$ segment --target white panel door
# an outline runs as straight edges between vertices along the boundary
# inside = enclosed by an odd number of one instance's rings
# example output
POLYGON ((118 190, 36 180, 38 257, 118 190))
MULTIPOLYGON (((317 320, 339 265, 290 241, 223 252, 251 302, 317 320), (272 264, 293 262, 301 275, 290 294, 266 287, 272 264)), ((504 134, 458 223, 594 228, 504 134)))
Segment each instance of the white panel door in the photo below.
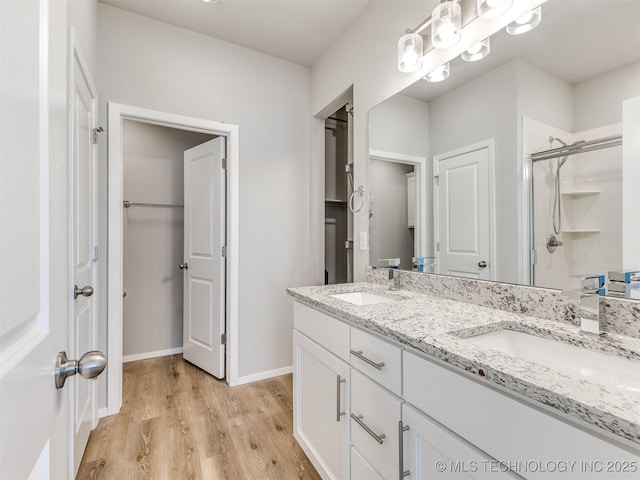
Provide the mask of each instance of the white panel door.
POLYGON ((490 262, 491 241, 490 228, 490 205, 489 148, 481 148, 458 155, 441 157, 436 160, 438 194, 436 215, 438 219, 439 246, 437 271, 443 274, 490 280, 492 266, 490 262))
POLYGON ((56 390, 53 373, 57 353, 68 347, 69 292, 69 272, 67 184, 68 160, 67 153, 66 68, 66 3, 43 1, 0 1, 0 385, 0 479, 25 479, 70 478, 68 428, 69 388, 56 390))
POLYGON ((225 351, 221 335, 225 333, 225 259, 222 255, 222 248, 225 244, 226 232, 225 200, 226 196, 226 178, 222 163, 225 153, 225 137, 220 137, 186 151, 184 155, 184 264, 185 280, 184 284, 183 349, 183 358, 218 378, 224 378, 225 366, 225 351))
MULTIPOLYGON (((73 69, 70 80, 72 90, 71 109, 71 143, 73 190, 72 212, 73 222, 72 254, 74 287, 82 288, 88 287, 94 290, 85 289, 85 295, 78 295, 74 300, 73 310, 72 343, 69 350, 70 358, 80 358, 83 354, 96 348, 97 298, 97 266, 94 248, 97 244, 96 219, 97 215, 96 194, 97 145, 93 144, 97 100, 93 84, 76 51, 74 51, 73 69)), ((72 391, 72 409, 74 448, 74 473, 77 471, 91 431, 97 423, 96 382, 77 376, 69 380, 72 391)))

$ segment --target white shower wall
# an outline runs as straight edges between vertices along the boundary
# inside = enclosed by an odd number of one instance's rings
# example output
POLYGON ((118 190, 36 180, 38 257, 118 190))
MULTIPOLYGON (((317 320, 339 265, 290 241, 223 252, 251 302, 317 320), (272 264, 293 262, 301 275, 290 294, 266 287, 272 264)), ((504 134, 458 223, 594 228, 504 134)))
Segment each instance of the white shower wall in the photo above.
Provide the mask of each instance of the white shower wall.
MULTIPOLYGON (((534 185, 534 248, 537 254, 537 261, 535 269, 535 285, 556 288, 575 288, 579 286, 579 280, 569 276, 588 274, 607 274, 608 270, 620 269, 622 265, 622 148, 619 146, 570 156, 560 171, 560 180, 562 223, 560 234, 555 236, 565 244, 552 253, 547 251, 546 244, 549 235, 555 234, 552 225, 552 191, 554 187, 557 160, 553 159, 536 162, 533 169, 534 185)), ((579 140, 587 141, 622 134, 622 125, 618 124, 573 134, 526 118, 524 124, 524 144, 526 153, 549 149, 548 136, 556 136, 569 144, 579 140)))
MULTIPOLYGON (((178 267, 183 255, 183 208, 173 208, 129 207, 124 212, 124 288, 127 294, 123 303, 123 353, 125 361, 153 356, 182 348, 183 272, 178 267)), ((199 133, 178 130, 132 121, 125 121, 123 139, 123 189, 124 199, 132 202, 183 205, 183 151, 215 137, 199 133)))

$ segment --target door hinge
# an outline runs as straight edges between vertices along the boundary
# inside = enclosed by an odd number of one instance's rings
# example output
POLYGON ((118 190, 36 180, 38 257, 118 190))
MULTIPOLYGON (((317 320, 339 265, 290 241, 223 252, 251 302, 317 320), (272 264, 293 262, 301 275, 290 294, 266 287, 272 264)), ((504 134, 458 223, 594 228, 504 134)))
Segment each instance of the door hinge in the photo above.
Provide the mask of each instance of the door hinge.
POLYGON ((439 253, 440 249, 440 242, 437 242, 436 245, 436 249, 439 253))
POLYGON ((221 256, 225 258, 228 257, 228 247, 226 245, 221 248, 221 256))
POLYGON ((439 186, 439 175, 435 175, 437 176, 434 176, 434 179, 435 185, 439 186))
POLYGON ((98 262, 99 252, 98 246, 94 246, 92 249, 92 262, 98 262))
POLYGON ((100 133, 104 132, 104 131, 103 127, 97 127, 92 130, 92 142, 93 144, 97 144, 98 142, 98 133, 100 133))
POLYGON ((223 158, 221 159, 222 169, 225 170, 227 169, 227 158, 223 158))
POLYGON ((221 343, 222 345, 226 345, 226 333, 222 333, 224 334, 221 334, 221 343))
POLYGON ((535 250, 531 250, 531 265, 536 265, 537 263, 537 250, 533 249, 535 250))

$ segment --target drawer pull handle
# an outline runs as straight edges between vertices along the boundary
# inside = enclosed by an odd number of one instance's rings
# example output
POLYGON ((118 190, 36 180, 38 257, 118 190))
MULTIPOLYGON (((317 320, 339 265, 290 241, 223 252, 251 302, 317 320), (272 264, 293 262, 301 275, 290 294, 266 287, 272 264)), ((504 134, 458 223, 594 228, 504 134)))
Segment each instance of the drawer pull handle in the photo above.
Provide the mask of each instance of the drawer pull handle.
POLYGON ((369 427, 362 421, 363 415, 357 415, 351 412, 351 418, 357 422, 362 428, 380 444, 383 445, 383 439, 386 438, 385 434, 378 435, 369 427))
POLYGON ((345 415, 345 411, 341 411, 341 387, 340 389, 341 384, 346 382, 346 379, 341 378, 341 376, 337 374, 336 385, 337 394, 336 409, 336 421, 340 423, 341 417, 341 416, 345 415))
POLYGON ((372 366, 378 370, 383 370, 381 369, 385 366, 385 362, 377 363, 363 355, 363 354, 362 350, 356 351, 354 350, 350 350, 350 353, 371 366, 372 366))
POLYGON ((411 474, 410 470, 404 471, 404 432, 409 430, 410 428, 408 425, 404 426, 402 421, 399 421, 398 426, 399 443, 398 441, 399 449, 399 480, 403 480, 403 479, 411 474))

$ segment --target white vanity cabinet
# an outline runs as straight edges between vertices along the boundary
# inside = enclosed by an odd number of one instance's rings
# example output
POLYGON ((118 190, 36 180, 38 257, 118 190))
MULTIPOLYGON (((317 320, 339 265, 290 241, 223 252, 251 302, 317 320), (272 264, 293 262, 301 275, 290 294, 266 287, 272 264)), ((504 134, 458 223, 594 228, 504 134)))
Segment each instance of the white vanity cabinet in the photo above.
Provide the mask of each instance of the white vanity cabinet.
POLYGON ((402 407, 402 440, 403 463, 400 467, 406 479, 425 480, 465 479, 472 480, 492 480, 515 479, 520 478, 486 454, 418 410, 406 403, 402 407))
POLYGON ((349 326, 304 306, 296 304, 293 336, 294 366, 293 386, 294 396, 294 436, 322 477, 326 479, 348 479, 350 470, 349 457, 350 440, 349 435, 350 418, 349 413, 350 365, 338 357, 335 352, 325 348, 310 338, 327 337, 327 343, 331 344, 344 355, 348 355, 348 346, 349 326))
POLYGON ((513 478, 540 479, 638 479, 640 474, 640 449, 548 408, 496 387, 431 357, 413 352, 409 349, 294 301, 294 435, 322 477, 328 479, 376 480, 415 479, 484 479, 499 480, 513 478))
MULTIPOLYGON (((605 479, 640 479, 640 450, 625 447, 584 425, 578 426, 575 421, 545 408, 520 399, 501 391, 454 369, 405 350, 403 354, 403 395, 405 400, 449 431, 454 432, 459 441, 471 446, 484 457, 482 469, 495 469, 496 463, 492 458, 502 461, 524 479, 548 479, 553 478, 586 480, 590 478, 605 479)), ((464 449, 460 449, 457 460, 468 462, 464 449)), ((488 478, 497 478, 499 471, 488 478)), ((407 422, 403 409, 403 421, 407 422)), ((467 478, 463 476, 450 478, 467 478)))

